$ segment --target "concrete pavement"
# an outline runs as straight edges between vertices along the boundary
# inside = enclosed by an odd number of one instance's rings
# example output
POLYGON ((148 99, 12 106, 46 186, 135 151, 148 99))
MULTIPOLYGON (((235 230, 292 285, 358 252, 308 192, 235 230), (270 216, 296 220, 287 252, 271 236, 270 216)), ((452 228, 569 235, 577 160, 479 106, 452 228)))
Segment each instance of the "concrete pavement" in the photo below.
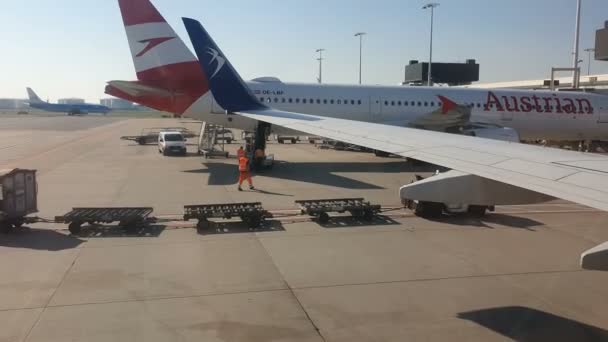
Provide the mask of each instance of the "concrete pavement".
MULTIPOLYGON (((129 235, 114 229, 90 228, 78 236, 70 236, 64 225, 40 223, 0 238, 0 318, 5 328, 0 329, 0 341, 292 341, 517 340, 588 341, 608 339, 607 274, 580 270, 577 262, 581 252, 608 239, 605 223, 608 215, 569 203, 559 202, 541 205, 504 207, 483 219, 447 218, 429 222, 398 210, 367 224, 340 217, 325 225, 286 218, 254 233, 236 224, 221 225, 221 230, 198 235, 191 224, 158 224, 139 234, 129 235)), ((282 162, 270 172, 253 178, 260 191, 236 192, 236 162, 232 159, 203 160, 192 152, 185 158, 161 157, 154 146, 142 146, 119 140, 119 136, 137 134, 145 127, 196 125, 171 119, 47 118, 41 124, 30 118, 0 119, 0 160, 3 166, 38 168, 41 217, 57 216, 76 206, 154 205, 156 215, 180 215, 184 204, 261 200, 268 209, 293 209, 295 199, 361 196, 386 206, 398 206, 397 188, 414 177, 409 165, 399 159, 382 159, 369 154, 320 150, 309 144, 284 145, 272 144, 270 150, 282 162), (11 137, 32 138, 16 145, 11 137)))

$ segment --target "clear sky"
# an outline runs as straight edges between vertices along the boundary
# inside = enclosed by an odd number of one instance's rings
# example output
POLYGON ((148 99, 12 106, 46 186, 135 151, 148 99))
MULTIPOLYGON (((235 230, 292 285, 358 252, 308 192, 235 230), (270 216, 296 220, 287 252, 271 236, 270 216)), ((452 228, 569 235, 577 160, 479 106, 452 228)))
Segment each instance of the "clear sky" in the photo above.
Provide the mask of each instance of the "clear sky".
MULTIPOLYGON (((276 76, 285 81, 315 82, 317 75, 316 48, 325 48, 324 83, 356 83, 358 79, 358 40, 352 35, 359 30, 367 32, 364 43, 363 83, 394 85, 402 81, 404 65, 411 59, 428 60, 429 14, 420 8, 428 1, 408 0, 311 0, 307 1, 193 0, 152 0, 157 7, 182 38, 190 45, 180 18, 185 15, 200 20, 245 79, 261 76, 276 76)), ((109 80, 133 80, 135 75, 117 2, 113 0, 30 0, 26 1, 3 1, 0 13, 0 97, 26 97, 25 86, 32 86, 43 99, 55 100, 62 97, 81 97, 95 103, 103 96, 104 83, 109 80)), ((442 4, 435 10, 434 61, 461 61, 474 57, 481 65, 482 82, 548 78, 551 66, 571 66, 576 0, 436 0, 442 4)), ((586 74, 587 56, 582 50, 594 46, 594 34, 608 18, 608 0, 583 0, 581 35, 581 56, 586 74)), ((608 73, 608 62, 592 61, 592 73, 608 73)))

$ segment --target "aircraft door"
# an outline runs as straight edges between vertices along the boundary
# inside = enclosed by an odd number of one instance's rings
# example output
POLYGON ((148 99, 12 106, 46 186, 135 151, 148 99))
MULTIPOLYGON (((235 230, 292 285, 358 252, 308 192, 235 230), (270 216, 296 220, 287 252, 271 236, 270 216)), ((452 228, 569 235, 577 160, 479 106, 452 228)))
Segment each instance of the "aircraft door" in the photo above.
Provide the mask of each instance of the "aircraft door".
POLYGON ((382 102, 380 98, 378 97, 371 96, 370 99, 370 121, 373 122, 382 122, 382 102))

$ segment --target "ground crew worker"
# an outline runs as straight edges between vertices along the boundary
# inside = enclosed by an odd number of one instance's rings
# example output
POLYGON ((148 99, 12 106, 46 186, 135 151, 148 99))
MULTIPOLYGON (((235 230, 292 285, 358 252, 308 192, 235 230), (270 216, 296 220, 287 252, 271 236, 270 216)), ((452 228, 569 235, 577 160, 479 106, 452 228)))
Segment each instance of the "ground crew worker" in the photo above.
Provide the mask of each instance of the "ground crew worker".
POLYGON ((239 180, 238 191, 242 191, 241 185, 245 179, 248 181, 250 189, 254 189, 249 169, 249 159, 245 156, 239 158, 239 180))
POLYGON ((241 147, 237 150, 237 159, 241 159, 240 158, 245 156, 245 149, 244 151, 243 146, 239 146, 241 147))

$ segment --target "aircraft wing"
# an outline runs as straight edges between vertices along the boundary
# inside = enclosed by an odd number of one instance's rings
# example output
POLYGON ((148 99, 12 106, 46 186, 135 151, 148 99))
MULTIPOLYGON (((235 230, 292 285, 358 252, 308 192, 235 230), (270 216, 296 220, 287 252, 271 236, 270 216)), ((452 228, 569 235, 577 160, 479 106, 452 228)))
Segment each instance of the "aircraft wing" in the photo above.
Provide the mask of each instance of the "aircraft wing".
POLYGON ((423 130, 302 114, 272 109, 259 102, 256 96, 252 94, 234 68, 200 23, 195 20, 183 18, 185 25, 199 59, 201 66, 208 77, 212 93, 217 102, 227 111, 257 120, 303 132, 412 158, 529 190, 579 203, 603 210, 608 210, 608 158, 600 155, 561 150, 538 146, 423 130))
POLYGON ((303 132, 391 153, 446 167, 556 197, 579 203, 603 210, 608 210, 608 158, 600 155, 562 150, 551 148, 415 129, 315 116, 268 109, 235 112, 240 115, 303 132))

